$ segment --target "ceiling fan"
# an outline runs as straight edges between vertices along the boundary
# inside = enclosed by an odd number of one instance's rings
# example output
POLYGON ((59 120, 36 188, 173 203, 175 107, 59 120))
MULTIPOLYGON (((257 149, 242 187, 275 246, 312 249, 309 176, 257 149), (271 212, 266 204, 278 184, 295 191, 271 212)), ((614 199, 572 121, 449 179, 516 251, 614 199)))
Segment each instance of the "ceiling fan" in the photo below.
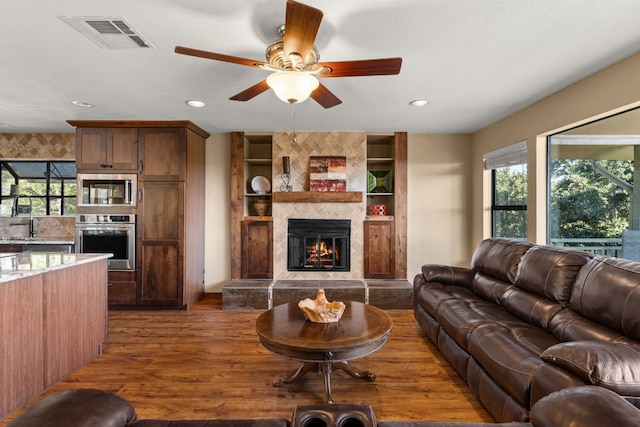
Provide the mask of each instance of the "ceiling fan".
POLYGON ((279 98, 292 104, 306 100, 309 96, 325 108, 330 108, 341 103, 340 99, 319 82, 316 77, 324 78, 390 75, 399 74, 403 58, 391 58, 328 62, 319 62, 320 55, 314 46, 315 39, 323 16, 322 11, 292 0, 287 0, 285 22, 280 28, 281 37, 266 48, 266 62, 178 46, 174 49, 176 53, 264 69, 273 72, 266 79, 231 97, 230 100, 247 101, 271 88, 279 98))

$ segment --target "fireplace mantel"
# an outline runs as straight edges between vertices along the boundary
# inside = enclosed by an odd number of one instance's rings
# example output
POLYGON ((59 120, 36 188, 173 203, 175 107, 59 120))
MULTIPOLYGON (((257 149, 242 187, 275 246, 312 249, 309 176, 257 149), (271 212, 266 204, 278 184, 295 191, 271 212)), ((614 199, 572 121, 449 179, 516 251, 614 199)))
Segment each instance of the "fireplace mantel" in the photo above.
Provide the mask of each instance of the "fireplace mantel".
POLYGON ((273 192, 273 203, 328 203, 332 202, 351 203, 359 203, 363 201, 363 192, 357 191, 322 192, 316 191, 299 191, 295 192, 273 192))

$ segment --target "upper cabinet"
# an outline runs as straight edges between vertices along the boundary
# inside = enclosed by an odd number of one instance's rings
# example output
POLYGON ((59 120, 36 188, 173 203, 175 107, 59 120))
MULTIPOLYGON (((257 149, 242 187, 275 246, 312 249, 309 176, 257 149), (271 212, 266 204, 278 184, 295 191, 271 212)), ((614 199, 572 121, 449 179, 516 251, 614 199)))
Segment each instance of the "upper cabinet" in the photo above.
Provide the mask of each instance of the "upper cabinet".
POLYGON ((140 128, 139 133, 140 142, 139 179, 142 181, 185 181, 186 164, 185 160, 186 156, 187 144, 186 142, 187 134, 186 128, 140 128))
POLYGON ((138 129, 134 128, 78 128, 76 134, 76 169, 81 172, 86 171, 113 172, 135 172, 138 167, 138 129))

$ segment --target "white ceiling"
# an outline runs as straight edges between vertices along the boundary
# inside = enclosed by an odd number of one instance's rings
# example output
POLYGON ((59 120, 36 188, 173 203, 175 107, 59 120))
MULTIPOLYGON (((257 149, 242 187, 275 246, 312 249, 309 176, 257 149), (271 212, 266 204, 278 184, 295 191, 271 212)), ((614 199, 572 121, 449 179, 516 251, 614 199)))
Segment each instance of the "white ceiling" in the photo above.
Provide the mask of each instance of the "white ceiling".
MULTIPOLYGON (((471 133, 640 50, 640 1, 636 0, 328 0, 302 0, 307 4, 323 10, 324 17, 315 43, 323 62, 402 56, 402 71, 396 76, 333 78, 322 82, 344 102, 330 110, 322 108, 311 99, 295 107, 295 128, 299 131, 407 131, 411 133, 471 133), (417 98, 428 98, 429 105, 422 108, 409 107, 408 102, 417 98)), ((277 99, 270 90, 245 103, 227 99, 267 77, 268 71, 177 54, 172 50, 178 45, 264 61, 264 48, 277 37, 277 27, 284 22, 285 0, 6 0, 2 5, 0 32, 0 133, 73 132, 65 120, 190 120, 210 132, 292 130, 294 125, 289 105, 277 99), (61 16, 122 16, 156 48, 105 50, 61 20, 61 16), (187 99, 200 99, 208 105, 197 110, 184 104, 187 99), (75 100, 93 103, 95 108, 82 108, 70 104, 75 100)))

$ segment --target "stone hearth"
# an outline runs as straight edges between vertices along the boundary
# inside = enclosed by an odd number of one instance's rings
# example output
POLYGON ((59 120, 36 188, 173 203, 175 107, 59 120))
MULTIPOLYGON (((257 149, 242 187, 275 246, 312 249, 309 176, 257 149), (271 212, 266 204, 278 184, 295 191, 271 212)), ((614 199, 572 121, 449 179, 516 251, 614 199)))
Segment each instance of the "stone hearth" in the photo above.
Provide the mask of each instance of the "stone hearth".
POLYGON ((364 280, 235 280, 228 283, 223 287, 222 298, 222 308, 229 310, 266 310, 281 304, 292 302, 297 302, 305 298, 315 298, 318 288, 324 288, 328 301, 355 301, 372 304, 383 309, 412 309, 412 284, 405 280, 383 280, 367 279, 364 280))

